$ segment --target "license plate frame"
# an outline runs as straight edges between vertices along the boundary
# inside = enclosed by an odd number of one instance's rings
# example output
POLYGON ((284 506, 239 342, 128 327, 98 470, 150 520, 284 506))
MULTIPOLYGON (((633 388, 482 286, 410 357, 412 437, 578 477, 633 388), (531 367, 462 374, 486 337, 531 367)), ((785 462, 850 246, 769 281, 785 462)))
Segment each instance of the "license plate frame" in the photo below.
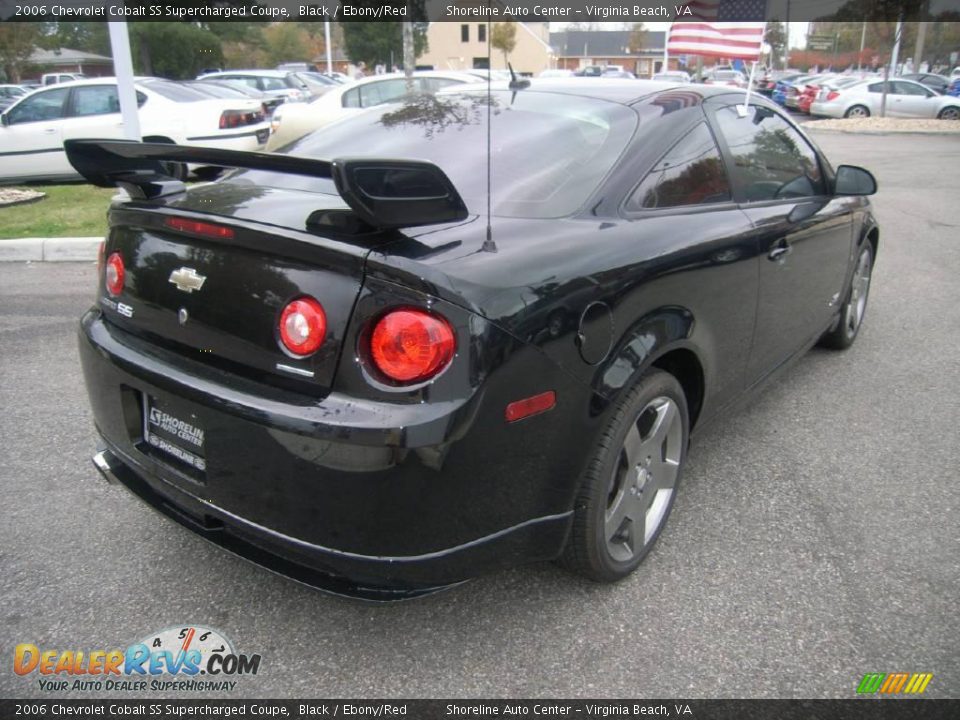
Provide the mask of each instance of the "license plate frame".
POLYGON ((207 467, 206 448, 206 433, 196 414, 145 393, 143 397, 143 436, 146 444, 154 454, 165 461, 186 469, 196 474, 204 475, 207 467))

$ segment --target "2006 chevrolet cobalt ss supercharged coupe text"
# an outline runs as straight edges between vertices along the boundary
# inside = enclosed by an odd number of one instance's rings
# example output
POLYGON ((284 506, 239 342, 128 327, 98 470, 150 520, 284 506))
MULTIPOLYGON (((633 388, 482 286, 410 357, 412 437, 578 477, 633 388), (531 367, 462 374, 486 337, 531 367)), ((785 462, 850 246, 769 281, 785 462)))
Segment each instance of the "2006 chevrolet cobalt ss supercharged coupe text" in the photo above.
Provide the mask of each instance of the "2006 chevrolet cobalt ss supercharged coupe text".
POLYGON ((451 92, 380 106, 300 140, 277 155, 94 140, 71 141, 70 160, 93 183, 127 189, 112 206, 96 304, 81 320, 82 365, 103 449, 94 458, 101 471, 183 525, 251 560, 327 590, 369 598, 407 597, 520 562, 559 558, 568 567, 598 581, 614 581, 632 572, 657 539, 674 502, 691 432, 816 342, 842 349, 853 342, 862 321, 879 234, 866 198, 876 187, 868 171, 846 165, 834 170, 812 142, 771 104, 725 87, 564 80, 451 92), (219 182, 186 190, 165 171, 178 161, 235 167, 219 182))

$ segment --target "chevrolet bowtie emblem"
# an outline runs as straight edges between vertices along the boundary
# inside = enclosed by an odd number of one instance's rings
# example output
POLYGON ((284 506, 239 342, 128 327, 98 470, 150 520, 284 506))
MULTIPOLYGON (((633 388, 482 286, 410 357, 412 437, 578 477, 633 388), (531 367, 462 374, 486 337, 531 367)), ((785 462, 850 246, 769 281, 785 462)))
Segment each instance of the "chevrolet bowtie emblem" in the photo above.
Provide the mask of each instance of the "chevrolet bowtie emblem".
POLYGON ((195 290, 199 291, 202 287, 207 277, 198 274, 193 268, 185 267, 181 267, 172 272, 169 277, 169 282, 175 285, 180 290, 191 294, 195 290))

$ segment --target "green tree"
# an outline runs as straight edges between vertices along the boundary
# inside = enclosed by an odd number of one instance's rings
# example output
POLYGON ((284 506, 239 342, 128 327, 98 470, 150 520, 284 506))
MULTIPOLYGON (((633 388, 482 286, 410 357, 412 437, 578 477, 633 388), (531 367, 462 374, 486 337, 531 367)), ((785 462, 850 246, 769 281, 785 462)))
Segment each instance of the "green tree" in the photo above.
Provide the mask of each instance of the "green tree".
POLYGON ((647 31, 643 22, 639 23, 633 23, 628 29, 630 30, 629 41, 629 51, 633 54, 637 55, 644 49, 647 39, 647 31))
POLYGON ((44 23, 43 34, 37 45, 50 50, 69 48, 104 55, 111 56, 111 50, 107 22, 64 22, 56 21, 44 23))
MULTIPOLYGON (((343 35, 344 49, 351 62, 363 62, 369 66, 380 64, 388 65, 401 63, 403 57, 402 22, 344 22, 339 24, 343 35)), ((414 26, 414 42, 415 52, 418 57, 427 49, 426 24, 417 22, 414 26)))
POLYGON ((767 23, 764 40, 771 48, 771 66, 781 62, 784 57, 784 52, 787 46, 788 38, 785 25, 776 18, 767 23))
POLYGON ((194 78, 202 69, 221 66, 223 61, 222 48, 220 38, 210 31, 189 23, 165 22, 130 22, 131 43, 137 74, 156 75, 173 79, 194 78))
POLYGON ((29 65, 29 58, 42 36, 40 23, 0 23, 0 68, 8 80, 15 83, 20 82, 29 65))
POLYGON ((492 47, 499 49, 504 54, 504 63, 507 64, 509 53, 515 49, 516 45, 516 24, 513 22, 495 23, 492 28, 490 41, 492 47))
POLYGON ((309 48, 310 39, 306 32, 295 23, 280 22, 266 27, 263 31, 263 35, 268 64, 273 66, 286 62, 292 62, 309 61, 311 53, 309 48))

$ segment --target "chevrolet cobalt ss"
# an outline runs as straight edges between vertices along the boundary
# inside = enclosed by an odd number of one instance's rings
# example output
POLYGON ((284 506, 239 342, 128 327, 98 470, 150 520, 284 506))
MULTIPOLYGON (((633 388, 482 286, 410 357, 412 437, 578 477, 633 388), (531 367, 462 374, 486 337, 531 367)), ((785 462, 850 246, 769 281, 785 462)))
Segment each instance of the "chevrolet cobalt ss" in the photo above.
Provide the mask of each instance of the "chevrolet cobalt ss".
POLYGON ((692 429, 729 411, 732 403, 816 343, 843 349, 853 343, 863 320, 879 232, 866 197, 877 189, 870 172, 848 165, 834 169, 813 143, 774 104, 727 87, 565 79, 452 91, 373 108, 271 154, 81 139, 67 144, 71 162, 93 184, 125 188, 112 205, 95 306, 81 318, 80 355, 102 449, 94 458, 100 471, 176 521, 245 558, 328 591, 371 599, 408 598, 500 568, 551 558, 596 581, 617 581, 635 569, 656 541, 674 504, 692 429), (169 176, 168 165, 184 162, 233 167, 220 181, 189 189, 169 176))

